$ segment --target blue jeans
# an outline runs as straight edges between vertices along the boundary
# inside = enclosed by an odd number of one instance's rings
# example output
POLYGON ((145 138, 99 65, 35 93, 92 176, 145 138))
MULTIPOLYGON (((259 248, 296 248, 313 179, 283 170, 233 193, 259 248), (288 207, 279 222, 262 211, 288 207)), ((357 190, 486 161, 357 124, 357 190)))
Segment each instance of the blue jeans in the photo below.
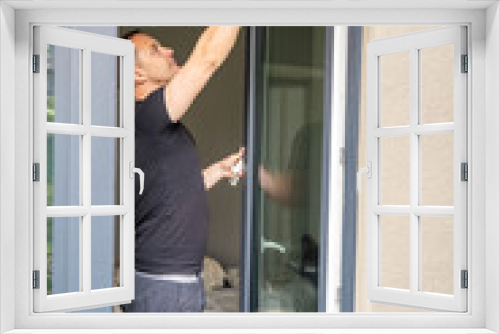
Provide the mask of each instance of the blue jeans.
POLYGON ((203 277, 199 277, 195 282, 181 282, 170 280, 159 280, 141 275, 135 272, 135 298, 131 303, 121 305, 123 312, 203 312, 206 305, 206 295, 204 289, 204 284, 203 277))

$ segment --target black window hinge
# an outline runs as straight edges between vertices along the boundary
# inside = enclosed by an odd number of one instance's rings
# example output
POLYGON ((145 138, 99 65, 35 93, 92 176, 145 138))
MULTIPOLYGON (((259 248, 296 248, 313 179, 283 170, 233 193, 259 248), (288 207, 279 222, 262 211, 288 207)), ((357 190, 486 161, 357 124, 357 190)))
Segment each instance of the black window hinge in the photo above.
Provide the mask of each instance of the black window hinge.
POLYGON ((40 181, 40 164, 38 163, 34 163, 33 166, 33 181, 37 182, 40 181))
POLYGON ((461 288, 463 289, 467 289, 468 287, 468 271, 466 270, 462 270, 461 273, 461 288))
POLYGON ((34 56, 33 54, 33 73, 39 73, 40 71, 40 55, 35 54, 34 56))
POLYGON ((39 270, 34 270, 33 273, 33 289, 39 289, 40 287, 40 274, 39 270))
POLYGON ((461 73, 468 73, 468 55, 461 55, 462 60, 461 63, 461 73))
POLYGON ((461 163, 461 181, 468 181, 468 164, 466 163, 461 163))

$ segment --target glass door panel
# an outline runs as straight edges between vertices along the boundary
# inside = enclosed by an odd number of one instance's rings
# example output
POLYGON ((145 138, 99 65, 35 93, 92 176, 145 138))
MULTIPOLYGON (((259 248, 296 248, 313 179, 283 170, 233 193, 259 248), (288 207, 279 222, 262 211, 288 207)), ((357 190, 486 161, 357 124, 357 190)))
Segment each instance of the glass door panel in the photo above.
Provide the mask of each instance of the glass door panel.
POLYGON ((252 275, 251 311, 266 312, 317 312, 319 308, 319 286, 320 262, 320 236, 322 201, 323 136, 326 27, 268 27, 258 29, 258 52, 256 80, 255 132, 253 157, 257 173, 254 183, 253 243, 252 275))

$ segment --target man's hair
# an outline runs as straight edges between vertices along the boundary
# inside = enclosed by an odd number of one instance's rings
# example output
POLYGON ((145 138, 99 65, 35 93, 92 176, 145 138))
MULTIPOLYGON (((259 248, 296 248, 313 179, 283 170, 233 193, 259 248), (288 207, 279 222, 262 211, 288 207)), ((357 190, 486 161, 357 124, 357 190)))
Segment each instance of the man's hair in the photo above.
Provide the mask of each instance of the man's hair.
POLYGON ((143 33, 144 32, 139 29, 135 29, 135 30, 130 31, 126 33, 121 37, 124 39, 129 39, 129 40, 133 38, 135 35, 143 33))

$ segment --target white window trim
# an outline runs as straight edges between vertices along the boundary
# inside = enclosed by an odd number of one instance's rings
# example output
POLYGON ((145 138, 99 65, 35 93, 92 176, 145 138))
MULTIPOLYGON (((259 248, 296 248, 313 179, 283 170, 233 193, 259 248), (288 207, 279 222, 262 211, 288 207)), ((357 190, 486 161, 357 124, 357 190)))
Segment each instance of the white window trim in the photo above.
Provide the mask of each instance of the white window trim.
MULTIPOLYGON (((489 9, 455 9, 451 2, 446 2, 448 9, 406 9, 384 10, 366 10, 367 4, 356 2, 357 10, 340 9, 339 2, 302 5, 283 0, 279 5, 275 2, 254 2, 246 5, 253 10, 241 10, 245 1, 234 2, 230 10, 226 2, 223 9, 210 9, 210 15, 197 3, 189 1, 156 4, 162 9, 136 10, 130 9, 100 10, 96 9, 32 10, 15 10, 15 44, 5 27, 13 30, 14 11, 5 3, 1 3, 0 30, 0 67, 2 74, 0 85, 1 108, 0 115, 0 179, 2 183, 0 194, 1 221, 0 278, 0 312, 1 332, 14 329, 16 333, 34 332, 32 329, 73 329, 100 329, 94 332, 104 333, 103 329, 123 329, 138 328, 138 324, 143 323, 142 330, 130 331, 139 333, 146 328, 165 329, 161 332, 213 332, 206 328, 227 328, 216 332, 231 332, 230 328, 243 332, 269 332, 273 329, 296 328, 288 332, 344 332, 347 327, 350 333, 382 332, 389 333, 387 329, 377 331, 368 329, 399 328, 396 333, 437 333, 438 328, 447 333, 488 333, 500 331, 499 264, 500 176, 498 169, 500 158, 499 111, 500 101, 496 95, 500 88, 500 21, 498 3, 491 5, 489 9), (30 145, 32 138, 31 106, 27 98, 31 93, 30 55, 32 45, 30 27, 34 24, 63 25, 220 25, 228 24, 255 25, 396 25, 403 23, 407 25, 467 24, 469 28, 469 46, 470 65, 468 107, 468 121, 470 164, 469 199, 469 250, 468 267, 470 272, 468 294, 469 310, 466 314, 443 313, 405 315, 400 313, 372 314, 318 314, 308 315, 286 314, 198 314, 194 315, 134 314, 32 314, 31 271, 30 253, 32 242, 31 224, 32 220, 31 204, 32 185, 30 180, 32 149, 30 145), (11 145, 15 128, 15 145, 11 145), (417 330, 404 330, 400 328, 421 328, 417 330), (10 198, 15 192, 15 203, 10 198), (179 330, 174 328, 190 328, 190 330, 179 330), (16 211, 9 209, 14 203, 16 211), (486 184, 485 171, 489 177, 486 184)), ((34 2, 38 6, 56 6, 62 3, 54 2, 34 2)), ((454 0, 455 4, 472 7, 471 2, 454 0)), ((370 7, 383 6, 382 2, 370 1, 370 7)), ((88 6, 99 6, 99 2, 89 1, 88 6)), ((211 1, 205 1, 204 5, 210 6, 211 1)), ((129 7, 134 1, 127 1, 129 7)))

